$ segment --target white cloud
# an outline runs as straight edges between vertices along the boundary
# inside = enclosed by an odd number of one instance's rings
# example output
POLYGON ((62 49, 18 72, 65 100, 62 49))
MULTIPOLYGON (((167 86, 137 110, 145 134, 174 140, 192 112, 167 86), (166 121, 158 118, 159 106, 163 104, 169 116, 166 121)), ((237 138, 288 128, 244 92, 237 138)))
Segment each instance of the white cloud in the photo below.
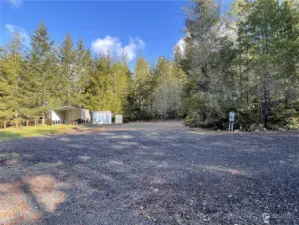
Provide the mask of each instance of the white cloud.
POLYGON ((181 38, 176 45, 177 46, 178 46, 181 53, 183 54, 185 50, 185 40, 184 39, 186 38, 181 38))
POLYGON ((15 26, 10 24, 6 24, 5 26, 8 31, 12 33, 15 32, 15 26))
POLYGON ((103 39, 101 39, 99 38, 92 42, 92 49, 95 53, 103 55, 107 55, 112 49, 116 47, 116 45, 118 42, 118 38, 114 38, 109 36, 107 36, 103 39))
POLYGON ((92 42, 92 50, 97 54, 102 55, 106 55, 109 53, 118 57, 124 56, 128 59, 126 60, 131 61, 135 59, 136 57, 137 52, 144 49, 145 45, 143 40, 138 37, 133 38, 131 37, 129 38, 129 42, 128 44, 123 46, 122 42, 116 37, 107 36, 104 38, 99 38, 92 42))
POLYGON ((186 42, 185 41, 185 37, 184 37, 180 39, 175 45, 173 49, 173 54, 176 55, 174 54, 178 54, 181 56, 179 57, 184 57, 185 53, 186 42))
POLYGON ((19 33, 19 34, 21 38, 24 42, 25 44, 29 44, 30 40, 30 37, 25 30, 26 29, 10 24, 5 24, 5 28, 11 33, 15 33, 15 32, 19 33))
POLYGON ((13 5, 17 7, 21 5, 23 1, 21 0, 9 0, 9 2, 13 5))

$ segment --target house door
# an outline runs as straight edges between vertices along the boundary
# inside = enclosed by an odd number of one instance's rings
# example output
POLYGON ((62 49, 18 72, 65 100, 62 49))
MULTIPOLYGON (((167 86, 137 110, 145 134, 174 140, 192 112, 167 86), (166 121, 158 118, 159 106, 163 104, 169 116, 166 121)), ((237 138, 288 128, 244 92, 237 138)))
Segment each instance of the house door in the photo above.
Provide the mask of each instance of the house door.
POLYGON ((98 115, 97 113, 97 123, 109 123, 109 115, 103 113, 99 113, 98 115))
POLYGON ((103 114, 97 114, 97 122, 99 123, 103 123, 104 122, 103 119, 103 114))

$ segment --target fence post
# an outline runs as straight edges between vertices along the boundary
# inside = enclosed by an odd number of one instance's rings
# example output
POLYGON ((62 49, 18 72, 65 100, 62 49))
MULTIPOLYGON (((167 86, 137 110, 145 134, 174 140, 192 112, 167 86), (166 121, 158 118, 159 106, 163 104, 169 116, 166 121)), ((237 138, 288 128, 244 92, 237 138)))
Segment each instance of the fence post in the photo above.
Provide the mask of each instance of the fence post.
POLYGON ((34 122, 34 126, 36 126, 37 122, 35 118, 34 122))
POLYGON ((5 130, 6 126, 6 119, 3 124, 3 127, 5 130))
POLYGON ((15 125, 16 128, 18 128, 18 120, 16 120, 15 125))
POLYGON ((29 121, 27 119, 26 121, 26 127, 30 126, 29 125, 29 121))

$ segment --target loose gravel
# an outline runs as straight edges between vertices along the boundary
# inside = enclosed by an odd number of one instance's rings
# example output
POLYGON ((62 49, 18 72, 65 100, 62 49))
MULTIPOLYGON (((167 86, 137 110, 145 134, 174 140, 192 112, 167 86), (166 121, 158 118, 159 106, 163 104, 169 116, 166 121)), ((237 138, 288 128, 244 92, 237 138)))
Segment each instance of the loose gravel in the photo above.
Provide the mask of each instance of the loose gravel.
POLYGON ((125 225, 134 224, 183 224, 232 225, 261 224, 294 225, 299 223, 299 133, 253 133, 193 132, 183 127, 178 122, 143 123, 109 127, 99 130, 92 130, 87 133, 4 141, 0 143, 0 224, 86 224, 90 225, 107 224, 125 225))

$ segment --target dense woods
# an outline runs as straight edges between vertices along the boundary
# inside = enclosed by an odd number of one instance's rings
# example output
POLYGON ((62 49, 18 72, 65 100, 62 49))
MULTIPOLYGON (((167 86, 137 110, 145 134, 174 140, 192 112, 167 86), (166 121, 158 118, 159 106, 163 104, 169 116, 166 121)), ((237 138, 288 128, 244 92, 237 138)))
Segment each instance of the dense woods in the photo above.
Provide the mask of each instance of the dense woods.
POLYGON ((89 49, 85 47, 82 40, 74 44, 71 36, 67 34, 63 42, 59 45, 52 40, 45 24, 41 23, 31 36, 30 45, 26 47, 19 33, 14 34, 12 40, 4 46, 0 47, 0 119, 12 120, 18 118, 33 118, 39 116, 45 117, 49 109, 61 106, 70 105, 93 110, 110 110, 114 113, 124 114, 126 120, 136 120, 160 118, 185 118, 185 125, 223 129, 227 127, 229 111, 236 111, 236 126, 243 130, 268 129, 299 129, 299 7, 296 0, 256 0, 252 1, 234 0, 230 12, 224 14, 221 2, 210 0, 191 1, 185 9, 186 17, 185 23, 186 31, 183 48, 175 47, 172 60, 160 56, 155 65, 150 65, 143 57, 137 60, 134 71, 130 71, 125 55, 119 59, 110 55, 93 56, 89 49))
POLYGON ((187 75, 188 81, 183 93, 183 105, 184 111, 187 115, 185 123, 192 126, 201 126, 217 128, 226 128, 228 121, 228 113, 232 110, 236 112, 236 124, 240 129, 253 130, 266 128, 271 129, 285 128, 290 129, 298 129, 299 103, 299 87, 298 83, 299 73, 299 21, 298 2, 290 0, 256 0, 252 1, 240 0, 234 1, 231 12, 225 15, 221 14, 221 4, 210 0, 203 1, 199 0, 192 3, 186 10, 186 51, 180 63, 187 75))

